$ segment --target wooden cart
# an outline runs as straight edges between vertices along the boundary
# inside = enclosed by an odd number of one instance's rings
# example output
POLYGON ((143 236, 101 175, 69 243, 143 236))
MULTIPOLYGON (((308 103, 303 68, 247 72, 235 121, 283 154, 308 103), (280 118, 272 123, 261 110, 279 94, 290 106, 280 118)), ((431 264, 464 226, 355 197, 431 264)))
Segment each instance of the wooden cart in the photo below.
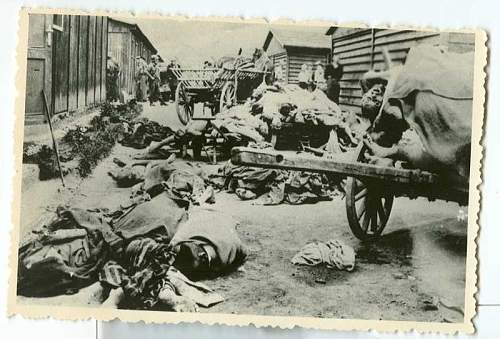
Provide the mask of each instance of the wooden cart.
POLYGON ((351 159, 347 159, 343 156, 336 158, 329 158, 319 157, 309 154, 299 154, 295 152, 277 151, 268 151, 249 148, 232 148, 232 160, 234 164, 245 165, 257 167, 307 171, 311 172, 332 173, 347 176, 346 195, 346 208, 349 225, 354 235, 361 240, 370 240, 378 237, 384 229, 389 219, 395 197, 406 196, 410 198, 425 197, 431 200, 439 199, 456 202, 462 205, 468 205, 468 183, 460 183, 456 180, 417 169, 403 169, 378 166, 366 163, 365 159, 366 147, 360 146, 351 159))
POLYGON ((175 94, 175 103, 178 116, 181 122, 185 125, 189 122, 193 115, 194 108, 194 104, 201 103, 210 109, 212 116, 216 113, 221 112, 249 97, 254 89, 262 82, 266 72, 252 69, 246 69, 240 68, 234 69, 218 68, 196 69, 173 68, 172 71, 179 82, 175 94))

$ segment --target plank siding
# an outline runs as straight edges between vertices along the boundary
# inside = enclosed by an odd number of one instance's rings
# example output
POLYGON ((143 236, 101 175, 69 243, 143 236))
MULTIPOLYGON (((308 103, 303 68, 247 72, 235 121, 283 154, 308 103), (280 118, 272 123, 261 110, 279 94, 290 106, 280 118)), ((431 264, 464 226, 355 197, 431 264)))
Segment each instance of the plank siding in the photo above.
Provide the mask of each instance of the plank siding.
POLYGON ((79 83, 78 79, 79 73, 79 65, 80 61, 78 56, 79 52, 78 50, 79 46, 79 18, 76 16, 70 16, 69 19, 70 32, 69 39, 69 67, 68 100, 68 110, 73 111, 77 109, 78 105, 79 83))
POLYGON ((103 26, 102 49, 101 75, 101 102, 104 102, 106 99, 106 69, 107 65, 108 45, 108 20, 107 16, 102 18, 103 22, 102 24, 103 26))
POLYGON ((96 17, 96 31, 95 54, 95 80, 94 95, 96 104, 101 102, 101 74, 102 64, 101 66, 102 58, 102 17, 96 17))
MULTIPOLYGON (((68 75, 69 65, 69 40, 70 30, 65 28, 62 32, 56 31, 54 35, 53 69, 54 75, 53 89, 54 101, 53 100, 54 109, 54 113, 60 113, 68 110, 68 81, 69 73, 68 75)), ((63 20, 67 22, 69 16, 64 16, 63 20)))
POLYGON ((444 33, 439 33, 422 31, 373 29, 358 29, 350 31, 342 31, 341 35, 332 34, 332 54, 339 56, 344 67, 344 74, 340 82, 341 89, 340 96, 340 103, 344 108, 358 112, 360 111, 360 101, 362 93, 359 82, 364 73, 370 70, 382 70, 386 67, 382 53, 383 49, 387 49, 390 54, 392 63, 395 65, 403 64, 410 48, 419 44, 428 44, 433 45, 444 44, 457 50, 462 51, 474 46, 469 37, 460 36, 456 38, 459 42, 454 44, 452 39, 443 39, 444 33))
POLYGON ((93 105, 95 101, 94 91, 95 81, 95 49, 96 17, 89 17, 88 36, 88 46, 87 44, 88 51, 87 55, 88 55, 87 63, 88 67, 87 78, 87 98, 86 105, 88 106, 93 105))
MULTIPOLYGON (((37 58, 42 61, 37 64, 31 63, 32 72, 44 72, 34 79, 44 86, 40 89, 36 89, 37 93, 43 90, 47 97, 51 114, 83 110, 105 100, 106 65, 108 29, 107 18, 103 17, 65 15, 57 18, 60 27, 52 30, 52 44, 46 43, 45 38, 46 31, 50 28, 53 21, 56 17, 52 15, 39 14, 30 19, 30 28, 28 32, 29 41, 34 47, 29 44, 30 50, 28 61, 37 58), (37 50, 45 52, 36 54, 37 50)), ((31 107, 27 111, 26 117, 31 113, 31 107)), ((29 101, 32 106, 39 103, 29 101)), ((42 118, 37 120, 38 123, 43 122, 42 118)))
POLYGON ((78 108, 82 108, 86 106, 87 98, 87 90, 88 56, 88 28, 89 16, 79 16, 79 30, 78 53, 79 66, 78 73, 78 108))
POLYGON ((131 97, 135 96, 135 71, 136 56, 143 56, 149 64, 152 55, 157 52, 137 26, 128 23, 113 19, 108 19, 108 45, 107 50, 118 64, 120 69, 119 85, 119 89, 131 97))
POLYGON ((310 63, 314 64, 315 62, 320 61, 324 64, 326 64, 328 58, 327 54, 319 54, 299 53, 295 53, 289 53, 288 59, 289 57, 288 70, 288 83, 294 84, 298 82, 298 76, 300 72, 302 64, 306 63, 310 63))

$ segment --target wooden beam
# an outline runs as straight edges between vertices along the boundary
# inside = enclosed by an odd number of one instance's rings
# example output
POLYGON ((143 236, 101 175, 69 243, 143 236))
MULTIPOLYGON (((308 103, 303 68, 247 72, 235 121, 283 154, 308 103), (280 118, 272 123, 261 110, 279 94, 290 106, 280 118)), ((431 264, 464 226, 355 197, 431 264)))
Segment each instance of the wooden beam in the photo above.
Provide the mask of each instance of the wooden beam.
POLYGON ((414 184, 416 183, 425 184, 432 184, 436 181, 437 176, 433 174, 419 170, 413 170, 399 169, 391 167, 385 167, 362 163, 350 159, 346 159, 346 154, 342 154, 336 158, 329 158, 319 157, 309 154, 298 154, 294 152, 282 152, 262 150, 242 147, 236 147, 232 149, 232 156, 231 160, 233 164, 269 168, 289 170, 295 170, 335 174, 355 177, 361 179, 376 179, 390 182, 414 184))

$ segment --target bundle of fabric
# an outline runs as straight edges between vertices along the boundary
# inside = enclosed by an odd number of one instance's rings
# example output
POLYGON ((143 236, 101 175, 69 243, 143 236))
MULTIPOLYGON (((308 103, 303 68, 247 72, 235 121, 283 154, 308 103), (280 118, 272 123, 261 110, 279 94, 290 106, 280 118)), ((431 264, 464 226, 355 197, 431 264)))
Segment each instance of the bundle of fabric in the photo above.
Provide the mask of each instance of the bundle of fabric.
POLYGON ((171 242, 171 246, 176 248, 177 255, 174 266, 190 278, 195 279, 203 279, 216 277, 233 271, 245 262, 247 255, 247 251, 239 237, 236 230, 238 223, 236 219, 229 215, 213 210, 198 207, 191 210, 187 221, 181 224, 177 232, 171 242))
POLYGON ((355 266, 355 253, 353 249, 339 240, 330 240, 327 242, 316 242, 310 243, 305 246, 292 258, 291 262, 296 265, 300 265, 315 266, 323 264, 330 268, 336 268, 339 270, 343 270, 352 271, 355 266))
MULTIPOLYGON (((130 207, 117 217, 114 218, 111 223, 114 233, 118 235, 124 242, 129 242, 135 238, 150 235, 155 237, 159 237, 165 242, 169 242, 177 230, 178 225, 183 221, 187 219, 187 213, 184 207, 179 205, 175 200, 171 199, 167 193, 163 192, 147 201, 130 207)), ((119 246, 112 246, 116 248, 116 252, 120 251, 119 246)))
POLYGON ((75 208, 70 209, 60 208, 55 213, 50 215, 33 232, 19 248, 18 275, 17 291, 19 295, 41 297, 75 293, 81 288, 89 285, 97 280, 98 273, 111 254, 111 247, 121 240, 112 230, 110 226, 103 219, 102 215, 75 208))
POLYGON ((468 175, 470 164, 470 154, 474 69, 474 53, 456 53, 446 52, 437 47, 427 46, 421 46, 410 49, 404 66, 393 71, 384 96, 383 107, 384 111, 388 111, 392 105, 399 108, 405 121, 413 128, 420 137, 427 153, 435 159, 442 166, 456 171, 461 176, 468 179, 468 175))
POLYGON ((199 204, 206 202, 214 203, 213 189, 207 183, 208 178, 206 174, 199 165, 182 161, 171 161, 167 160, 147 168, 145 175, 145 180, 142 189, 150 195, 154 196, 160 192, 165 192, 173 199, 187 206, 192 203, 199 204))
POLYGON ((170 198, 174 199, 184 206, 187 206, 192 203, 199 204, 206 202, 211 203, 215 201, 213 190, 208 184, 208 177, 204 170, 197 164, 183 161, 176 160, 175 156, 171 156, 167 159, 158 161, 139 161, 136 163, 127 164, 119 160, 115 161, 123 167, 109 171, 109 175, 116 181, 118 186, 123 187, 132 187, 132 198, 135 199, 144 196, 154 197, 163 192, 167 192, 170 198))
POLYGON ((144 118, 145 119, 135 120, 129 124, 129 131, 120 142, 124 146, 130 147, 138 149, 142 149, 150 145, 151 142, 157 142, 162 140, 169 136, 174 134, 173 130, 154 121, 144 118))
POLYGON ((246 104, 234 106, 227 110, 216 115, 212 123, 215 127, 229 137, 236 138, 237 141, 254 142, 261 142, 268 137, 269 132, 267 123, 262 119, 260 114, 253 114, 252 111, 251 102, 244 103, 246 104))
POLYGON ((100 274, 99 279, 102 283, 113 288, 123 288, 123 298, 117 306, 136 309, 167 309, 173 311, 188 311, 193 312, 197 311, 197 305, 208 307, 223 301, 224 299, 204 284, 192 282, 173 266, 176 256, 171 246, 150 238, 140 238, 134 240, 128 245, 120 262, 110 261, 104 266, 100 274))
POLYGON ((211 175, 210 179, 214 185, 235 193, 241 200, 251 200, 256 199, 255 204, 274 205, 286 202, 292 204, 313 203, 322 200, 330 200, 340 194, 340 186, 341 178, 317 173, 258 168, 246 166, 237 166, 228 161, 224 166, 220 168, 218 174, 211 175))
POLYGON ((324 92, 320 90, 316 90, 312 92, 301 89, 299 86, 292 84, 281 86, 277 84, 272 86, 263 85, 256 89, 253 98, 256 102, 256 104, 261 106, 264 113, 270 115, 277 115, 278 113, 282 115, 280 119, 284 122, 304 122, 304 116, 315 123, 320 123, 332 126, 342 122, 342 112, 339 106, 330 100, 328 98, 324 92))
POLYGON ((190 212, 189 219, 181 223, 171 240, 156 236, 150 232, 145 236, 132 238, 116 261, 109 261, 100 273, 100 281, 114 288, 123 288, 124 295, 123 306, 141 309, 153 309, 165 307, 175 310, 187 306, 189 311, 196 311, 196 305, 207 307, 223 301, 222 297, 203 284, 193 282, 189 279, 208 278, 215 277, 229 272, 242 265, 246 258, 246 250, 236 232, 237 221, 226 215, 222 215, 218 212, 198 208, 190 212))

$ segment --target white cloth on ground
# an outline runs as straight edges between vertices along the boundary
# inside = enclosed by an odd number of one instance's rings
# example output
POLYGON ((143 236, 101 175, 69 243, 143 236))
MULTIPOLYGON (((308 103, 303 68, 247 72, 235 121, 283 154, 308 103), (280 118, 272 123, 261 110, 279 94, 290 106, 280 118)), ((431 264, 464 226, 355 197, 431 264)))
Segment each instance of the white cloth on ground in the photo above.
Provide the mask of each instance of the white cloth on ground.
POLYGON ((324 263, 330 268, 336 267, 337 269, 342 270, 353 271, 355 264, 355 253, 352 247, 345 244, 339 240, 330 240, 327 242, 314 242, 306 245, 292 258, 291 262, 296 265, 316 266, 324 263))

